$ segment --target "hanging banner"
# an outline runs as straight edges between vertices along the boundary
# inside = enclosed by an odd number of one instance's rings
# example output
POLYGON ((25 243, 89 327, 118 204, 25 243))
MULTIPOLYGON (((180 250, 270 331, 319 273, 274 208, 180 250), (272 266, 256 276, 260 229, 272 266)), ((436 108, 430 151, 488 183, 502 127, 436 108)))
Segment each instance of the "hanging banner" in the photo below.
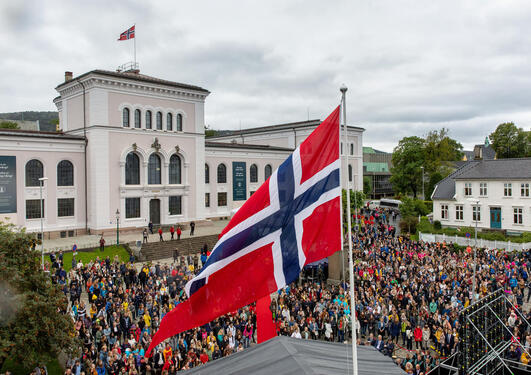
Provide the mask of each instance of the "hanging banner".
POLYGON ((16 156, 0 156, 0 213, 16 213, 17 211, 16 167, 16 156))
POLYGON ((237 201, 246 200, 246 162, 233 162, 232 168, 233 174, 233 201, 237 201))

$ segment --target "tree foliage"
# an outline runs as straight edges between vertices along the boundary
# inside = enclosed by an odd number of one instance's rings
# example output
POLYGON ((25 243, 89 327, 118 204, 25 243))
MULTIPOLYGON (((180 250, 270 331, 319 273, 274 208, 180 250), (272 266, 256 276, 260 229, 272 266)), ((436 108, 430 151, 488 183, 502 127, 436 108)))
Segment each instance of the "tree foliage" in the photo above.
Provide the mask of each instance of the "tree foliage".
POLYGON ((512 122, 499 124, 494 132, 490 134, 489 138, 496 153, 496 158, 510 158, 531 157, 531 131, 525 131, 521 128, 519 128, 512 122))
POLYGON ((420 167, 424 165, 425 157, 424 139, 414 136, 401 139, 398 145, 394 150, 392 156, 392 162, 393 166, 391 170, 392 174, 391 181, 396 191, 406 193, 412 192, 416 198, 418 189, 421 182, 421 176, 422 172, 420 167))
MULTIPOLYGON (((365 194, 363 192, 350 190, 350 198, 351 214, 353 215, 355 214, 356 208, 360 208, 363 207, 365 198, 365 194)), ((346 194, 346 190, 342 188, 342 199, 343 217, 343 221, 346 222, 347 215, 346 194)))
POLYGON ((462 157, 462 145, 454 139, 450 138, 448 129, 443 128, 429 132, 424 139, 416 136, 403 138, 393 152, 392 159, 393 166, 391 170, 392 174, 391 178, 391 182, 397 192, 407 194, 412 193, 415 198, 418 194, 422 189, 424 179, 425 197, 430 198, 434 185, 452 171, 454 161, 459 161, 462 157))
POLYGON ((370 196, 370 195, 372 192, 372 187, 373 183, 372 182, 372 178, 369 176, 364 176, 363 179, 363 192, 366 196, 370 196))
POLYGON ((28 369, 45 363, 57 357, 60 351, 70 355, 75 353, 80 346, 76 337, 72 319, 65 312, 67 308, 67 301, 65 296, 56 285, 52 284, 49 275, 40 270, 40 253, 31 250, 32 236, 24 232, 16 231, 11 227, 0 222, 0 337, 0 370, 7 357, 18 363, 22 363, 28 369))
POLYGON ((12 121, 1 121, 0 124, 0 129, 19 129, 19 127, 17 123, 12 121))

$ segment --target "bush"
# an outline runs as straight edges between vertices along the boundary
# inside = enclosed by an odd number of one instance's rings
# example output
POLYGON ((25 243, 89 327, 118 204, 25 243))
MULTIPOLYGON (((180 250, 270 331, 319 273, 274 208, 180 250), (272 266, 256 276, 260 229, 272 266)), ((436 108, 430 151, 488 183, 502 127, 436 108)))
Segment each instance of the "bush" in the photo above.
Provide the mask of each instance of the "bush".
POLYGON ((433 224, 434 229, 439 230, 443 229, 442 228, 441 222, 437 220, 435 220, 433 224))
POLYGON ((433 212, 433 201, 423 201, 423 202, 427 208, 428 210, 428 212, 433 212))
POLYGON ((410 216, 403 218, 400 222, 400 228, 402 233, 406 232, 412 234, 412 233, 416 233, 417 229, 418 222, 418 218, 414 216, 410 216))
POLYGON ((432 225, 429 221, 427 217, 423 216, 424 217, 421 217, 420 221, 417 226, 417 230, 420 232, 425 233, 431 233, 433 230, 434 229, 432 225))

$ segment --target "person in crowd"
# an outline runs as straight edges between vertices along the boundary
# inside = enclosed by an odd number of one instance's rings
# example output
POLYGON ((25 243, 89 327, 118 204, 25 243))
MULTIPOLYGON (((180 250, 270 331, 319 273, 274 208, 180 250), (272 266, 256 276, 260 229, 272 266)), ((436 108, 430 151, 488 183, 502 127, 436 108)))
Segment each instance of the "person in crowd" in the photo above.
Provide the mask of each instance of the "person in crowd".
POLYGON ((105 240, 103 236, 103 233, 102 233, 99 241, 100 251, 101 252, 105 251, 104 250, 105 244, 105 240))
POLYGON ((174 226, 172 225, 171 224, 170 229, 171 240, 174 240, 175 230, 174 226))
POLYGON ((159 227, 158 231, 159 237, 159 241, 162 242, 164 241, 163 236, 163 232, 162 227, 159 227))
POLYGON ((148 232, 146 228, 144 228, 143 231, 143 243, 148 243, 148 232))

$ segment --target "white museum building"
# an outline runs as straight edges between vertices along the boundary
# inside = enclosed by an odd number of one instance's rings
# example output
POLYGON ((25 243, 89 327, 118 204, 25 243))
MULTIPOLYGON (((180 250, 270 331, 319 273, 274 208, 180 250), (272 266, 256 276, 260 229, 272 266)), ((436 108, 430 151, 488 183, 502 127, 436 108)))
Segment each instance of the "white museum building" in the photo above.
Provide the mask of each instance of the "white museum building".
POLYGON ((437 184, 432 195, 434 220, 439 220, 443 226, 452 227, 474 227, 477 221, 477 227, 483 229, 498 229, 513 233, 531 231, 531 197, 530 193, 531 177, 531 158, 517 158, 511 159, 474 160, 465 163, 455 171, 437 184))
MULTIPOLYGON (((59 132, 0 129, 0 220, 34 232, 40 232, 42 204, 45 238, 64 237, 87 233, 98 233, 113 230, 119 217, 121 228, 134 230, 147 226, 150 221, 156 225, 185 224, 190 222, 205 223, 212 219, 230 216, 232 210, 241 206, 245 201, 319 124, 320 120, 297 122, 223 133, 223 136, 205 138, 205 102, 210 92, 201 87, 164 80, 141 74, 138 70, 122 71, 93 70, 76 77, 65 71, 65 81, 55 87, 59 94, 53 101, 59 110, 59 132)), ((348 172, 351 188, 362 190, 362 128, 348 126, 348 143, 342 150, 348 154, 348 172)))

